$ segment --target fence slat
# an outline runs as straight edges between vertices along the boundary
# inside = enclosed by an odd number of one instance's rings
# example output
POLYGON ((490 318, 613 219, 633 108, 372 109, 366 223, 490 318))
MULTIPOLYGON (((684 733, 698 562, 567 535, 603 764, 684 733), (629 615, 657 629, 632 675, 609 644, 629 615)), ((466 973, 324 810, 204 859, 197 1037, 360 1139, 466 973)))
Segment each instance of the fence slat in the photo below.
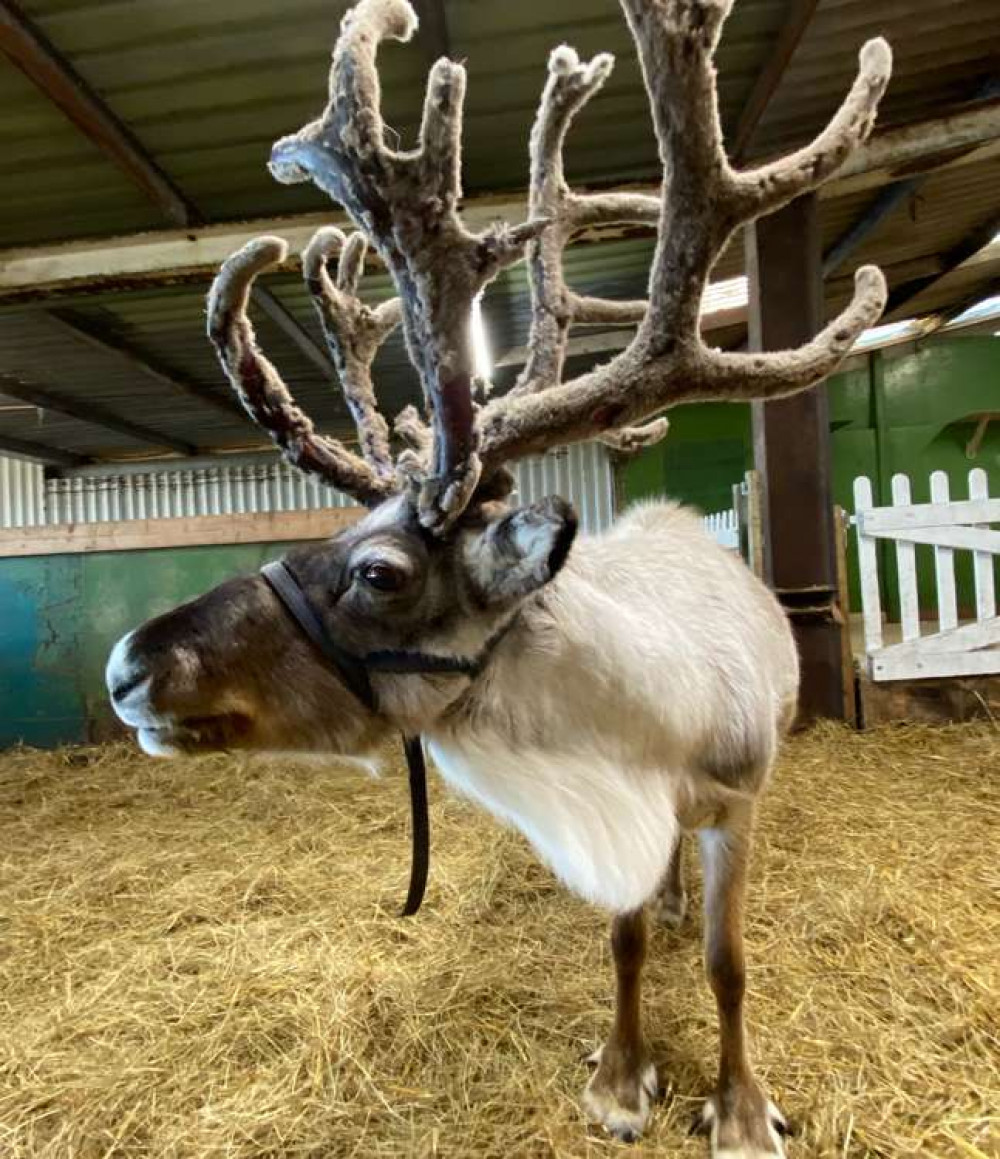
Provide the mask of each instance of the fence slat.
MULTIPOLYGON (((991 553, 983 552, 973 552, 973 558, 977 620, 981 622, 996 616, 995 582, 993 557, 991 553)), ((969 500, 988 499, 988 480, 986 472, 983 468, 973 468, 969 474, 969 500)))
MULTIPOLYGON (((920 638, 920 621, 916 566, 915 547, 912 542, 897 540, 895 544, 902 633, 904 642, 920 638)), ((891 485, 893 505, 897 507, 909 506, 912 502, 910 480, 905 474, 897 474, 892 477, 891 485)))
MULTIPOLYGON (((954 565, 954 552, 953 548, 936 546, 934 550, 938 609, 939 630, 943 631, 956 627, 958 623, 957 604, 954 565)), ((934 503, 947 503, 950 497, 948 475, 942 471, 934 471, 930 478, 931 498, 934 503)))
POLYGON ((854 492, 855 510, 858 516, 857 535, 861 594, 866 654, 870 655, 882 647, 883 639, 876 542, 863 533, 863 513, 873 508, 873 496, 871 482, 867 477, 861 476, 854 480, 854 492))

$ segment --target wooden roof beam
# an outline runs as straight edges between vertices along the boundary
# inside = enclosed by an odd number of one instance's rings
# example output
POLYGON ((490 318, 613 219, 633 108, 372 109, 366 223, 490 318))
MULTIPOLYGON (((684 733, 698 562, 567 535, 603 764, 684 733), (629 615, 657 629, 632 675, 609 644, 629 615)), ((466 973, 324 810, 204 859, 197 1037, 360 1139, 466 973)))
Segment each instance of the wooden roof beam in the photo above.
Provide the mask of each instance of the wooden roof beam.
MULTIPOLYGON (((203 215, 155 160, 138 138, 12 0, 0 0, 0 48, 9 58, 67 117, 110 160, 117 165, 140 191, 176 226, 189 227, 204 223, 203 215)), ((259 303, 303 353, 329 373, 332 364, 325 351, 299 323, 267 291, 261 289, 254 292, 259 303)))
POLYGON ((0 372, 0 393, 27 403, 124 436, 139 442, 157 447, 164 447, 184 455, 196 454, 198 449, 196 445, 168 435, 149 427, 127 421, 106 408, 87 400, 77 400, 25 382, 21 379, 4 372, 0 372))
MULTIPOLYGON (((854 223, 837 239, 824 255, 822 270, 824 277, 828 276, 843 264, 878 227, 884 220, 916 193, 931 174, 925 173, 919 175, 907 177, 883 188, 854 223)), ((969 98, 970 106, 986 101, 996 101, 1000 94, 1000 78, 991 78, 985 83, 979 85, 969 98)))
POLYGON ((899 313, 913 301, 981 252, 989 248, 1000 233, 1000 213, 996 213, 976 227, 945 254, 939 272, 905 282, 897 286, 890 292, 883 317, 889 321, 891 316, 899 313))
POLYGON ((242 407, 230 396, 216 391, 157 363, 146 354, 138 351, 134 346, 91 319, 83 317, 74 311, 61 309, 44 312, 46 316, 72 338, 127 365, 141 374, 174 392, 178 392, 215 408, 229 415, 250 421, 242 407))
POLYGON ((0 0, 0 49, 52 103, 58 106, 65 115, 175 225, 186 226, 201 220, 197 210, 148 152, 130 129, 122 122, 67 60, 12 0, 0 0))
POLYGON ((969 309, 985 299, 1000 295, 1000 278, 993 277, 946 308, 933 315, 922 330, 920 335, 923 337, 942 329, 959 317, 969 309))
MULTIPOLYGON (((103 291, 210 278, 226 258, 255 236, 277 233, 286 239, 293 255, 299 254, 321 224, 348 225, 342 213, 326 213, 255 219, 240 223, 151 232, 38 247, 0 250, 0 302, 36 300, 54 295, 103 291)), ((927 172, 954 168, 1000 154, 1000 101, 991 101, 968 110, 876 134, 822 191, 824 198, 883 186, 888 182, 927 172)), ((463 216, 470 229, 478 231, 497 219, 522 220, 528 195, 470 197, 462 204, 463 216)), ((657 186, 632 184, 625 189, 656 194, 657 186)))
POLYGON ((827 277, 840 268, 843 264, 877 228, 882 222, 911 197, 925 180, 924 176, 905 179, 886 186, 880 191, 854 224, 842 233, 822 257, 822 276, 827 277))
POLYGON ((771 53, 758 74, 736 124, 726 135, 730 154, 734 163, 739 164, 748 155, 755 133, 764 117, 771 100, 783 80, 793 56, 809 25, 818 5, 818 0, 790 0, 784 21, 771 53))
POLYGON ((82 466, 94 462, 92 458, 73 452, 4 434, 0 434, 0 451, 37 460, 47 465, 65 468, 82 466))

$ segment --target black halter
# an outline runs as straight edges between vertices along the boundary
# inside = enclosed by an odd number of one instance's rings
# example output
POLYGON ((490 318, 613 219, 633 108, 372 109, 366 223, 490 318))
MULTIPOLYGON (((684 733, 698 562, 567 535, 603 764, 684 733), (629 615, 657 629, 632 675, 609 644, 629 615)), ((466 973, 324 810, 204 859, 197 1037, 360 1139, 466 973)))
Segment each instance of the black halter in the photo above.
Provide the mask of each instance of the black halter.
MULTIPOLYGON (((360 657, 341 647, 330 635, 288 564, 280 560, 263 565, 261 574, 291 617, 335 671, 351 693, 370 711, 378 712, 377 698, 371 685, 370 673, 457 674, 475 678, 483 671, 495 646, 508 629, 507 624, 488 641, 480 655, 473 659, 437 656, 425 653, 395 650, 374 652, 360 657)), ((412 857, 410 882, 402 916, 410 916, 419 910, 425 891, 428 873, 430 834, 426 779, 426 766, 421 737, 404 735, 403 741, 409 774, 412 826, 412 857)))

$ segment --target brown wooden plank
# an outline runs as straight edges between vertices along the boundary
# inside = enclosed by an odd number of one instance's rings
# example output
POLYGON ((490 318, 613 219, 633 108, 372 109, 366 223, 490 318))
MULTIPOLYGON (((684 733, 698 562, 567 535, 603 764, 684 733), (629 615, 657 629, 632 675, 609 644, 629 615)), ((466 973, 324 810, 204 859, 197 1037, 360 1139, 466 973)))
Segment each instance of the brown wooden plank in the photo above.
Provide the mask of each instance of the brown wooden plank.
MULTIPOLYGON (((841 636, 842 627, 836 605, 837 580, 835 559, 828 400, 825 385, 786 398, 752 405, 755 466, 761 475, 764 536, 764 578, 777 593, 793 625, 801 659, 800 724, 819 718, 844 719, 841 636)), ((822 326, 822 287, 818 209, 815 195, 807 195, 746 229, 745 240, 750 289, 750 350, 787 350, 810 340, 822 326)))
POLYGON ((0 529, 0 558, 48 555, 178 548, 195 546, 304 541, 327 538, 360 519, 365 513, 362 507, 317 510, 236 514, 94 523, 75 523, 28 528, 0 529))

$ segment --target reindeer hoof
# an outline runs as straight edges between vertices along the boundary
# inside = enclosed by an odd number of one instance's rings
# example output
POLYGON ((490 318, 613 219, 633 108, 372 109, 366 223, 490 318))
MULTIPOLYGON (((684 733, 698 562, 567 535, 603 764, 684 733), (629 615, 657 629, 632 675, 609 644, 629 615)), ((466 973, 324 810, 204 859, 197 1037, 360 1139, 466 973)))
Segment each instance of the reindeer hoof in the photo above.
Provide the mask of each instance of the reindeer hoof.
POLYGON ((583 1093, 583 1107, 590 1120, 603 1126, 610 1135, 622 1142, 635 1142, 643 1133, 651 1113, 652 1105, 658 1094, 658 1085, 655 1067, 650 1061, 629 1069, 621 1055, 612 1048, 602 1046, 586 1061, 597 1067, 583 1093))
POLYGON ((711 1159, 785 1159, 783 1138, 788 1132, 786 1120, 776 1106, 764 1097, 756 1086, 730 1093, 725 1097, 713 1096, 706 1101, 702 1109, 700 1130, 710 1137, 711 1159))

